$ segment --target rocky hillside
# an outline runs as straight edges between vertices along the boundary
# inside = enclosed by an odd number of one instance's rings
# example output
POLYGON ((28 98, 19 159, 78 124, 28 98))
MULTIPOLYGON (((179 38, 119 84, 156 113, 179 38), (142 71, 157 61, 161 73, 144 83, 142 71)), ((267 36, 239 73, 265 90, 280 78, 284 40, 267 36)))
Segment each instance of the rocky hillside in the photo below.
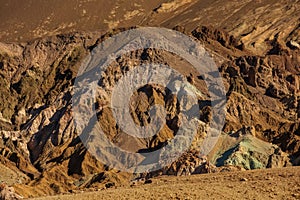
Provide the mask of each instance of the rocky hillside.
POLYGON ((111 23, 110 28, 134 25, 164 26, 185 33, 203 45, 215 58, 226 89, 226 117, 222 135, 216 145, 207 158, 199 158, 199 146, 206 134, 211 115, 211 105, 208 101, 209 95, 203 79, 188 62, 169 52, 153 49, 145 49, 123 55, 114 61, 105 72, 100 83, 100 94, 93 103, 97 112, 97 119, 108 138, 115 144, 130 152, 149 152, 163 147, 174 137, 180 126, 180 111, 176 97, 169 91, 157 85, 146 85, 138 90, 131 98, 130 113, 135 123, 139 125, 148 125, 150 116, 149 109, 153 104, 161 104, 167 111, 166 124, 157 135, 147 138, 138 139, 123 133, 118 125, 109 106, 111 98, 111 89, 125 72, 145 63, 167 64, 178 71, 184 76, 195 93, 202 93, 198 96, 200 112, 199 127, 189 152, 184 153, 178 161, 153 174, 132 174, 119 171, 106 166, 90 154, 83 144, 75 127, 72 106, 73 87, 79 68, 86 57, 96 46, 109 37, 125 30, 121 28, 103 32, 95 31, 55 34, 46 33, 41 35, 51 35, 25 42, 11 43, 0 43, 0 138, 0 164, 6 167, 0 173, 0 179, 13 185, 18 194, 26 197, 68 192, 74 192, 84 189, 99 189, 129 184, 131 180, 163 174, 172 175, 186 175, 213 171, 251 169, 281 167, 300 164, 300 77, 300 36, 299 1, 273 1, 244 1, 238 2, 215 1, 211 3, 203 1, 171 1, 145 7, 142 20, 135 22, 134 14, 128 15, 130 23, 120 22, 115 25, 111 23), (3 176, 11 173, 11 177, 3 176))

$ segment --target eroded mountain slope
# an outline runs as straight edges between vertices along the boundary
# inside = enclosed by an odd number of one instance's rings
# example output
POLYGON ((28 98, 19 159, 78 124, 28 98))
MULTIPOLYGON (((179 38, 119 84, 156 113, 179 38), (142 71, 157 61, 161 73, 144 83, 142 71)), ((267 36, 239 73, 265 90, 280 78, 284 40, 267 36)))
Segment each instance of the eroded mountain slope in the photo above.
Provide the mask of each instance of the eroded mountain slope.
MULTIPOLYGON (((203 45, 214 57, 223 78, 227 96, 226 119, 223 134, 209 158, 217 165, 231 164, 238 169, 247 168, 281 167, 300 164, 300 134, 299 121, 300 115, 299 84, 300 64, 299 31, 299 1, 208 1, 172 1, 163 3, 159 1, 144 5, 145 9, 140 16, 133 11, 127 15, 127 22, 119 20, 123 15, 122 6, 110 5, 116 14, 105 24, 112 27, 135 25, 164 26, 186 33, 203 45)), ((0 144, 1 164, 10 167, 13 179, 10 183, 15 183, 16 191, 26 197, 80 190, 86 188, 107 188, 120 185, 128 185, 129 181, 141 176, 121 172, 106 166, 90 154, 80 140, 74 126, 72 106, 73 84, 82 61, 93 49, 98 44, 110 36, 126 29, 115 29, 106 33, 98 31, 52 35, 59 32, 71 31, 87 21, 78 20, 78 24, 52 32, 51 25, 47 26, 50 30, 41 29, 34 37, 53 35, 21 43, 0 43, 0 135, 2 139, 0 144)), ((162 170, 162 174, 182 175, 196 173, 198 168, 208 173, 211 167, 203 158, 199 158, 197 149, 206 133, 207 125, 211 116, 211 107, 209 103, 205 103, 209 95, 203 79, 185 60, 168 52, 152 49, 145 49, 127 54, 115 60, 104 74, 101 86, 100 94, 95 103, 98 119, 108 138, 121 147, 133 152, 148 151, 161 147, 174 137, 179 126, 177 100, 168 90, 154 85, 147 85, 136 92, 131 99, 131 116, 138 125, 146 125, 149 121, 149 108, 155 103, 163 105, 168 111, 167 123, 157 136, 144 139, 136 139, 123 133, 118 126, 109 107, 111 89, 125 72, 145 63, 165 63, 177 70, 185 77, 193 91, 198 94, 200 110, 199 130, 191 148, 179 161, 162 170)), ((16 37, 19 33, 13 33, 14 25, 8 31, 8 35, 1 35, 6 40, 16 37)), ((88 20, 87 26, 91 27, 98 23, 88 20)), ((24 38, 33 37, 19 31, 24 38)), ((86 16, 91 11, 86 8, 86 16)))

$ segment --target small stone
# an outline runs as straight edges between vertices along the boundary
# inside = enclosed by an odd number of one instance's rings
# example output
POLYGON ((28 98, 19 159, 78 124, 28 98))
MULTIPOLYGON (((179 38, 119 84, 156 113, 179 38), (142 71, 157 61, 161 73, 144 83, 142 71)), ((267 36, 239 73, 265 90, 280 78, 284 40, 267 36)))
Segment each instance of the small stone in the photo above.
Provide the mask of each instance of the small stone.
POLYGON ((240 178, 240 181, 244 181, 244 182, 248 181, 248 179, 243 177, 244 178, 240 178))

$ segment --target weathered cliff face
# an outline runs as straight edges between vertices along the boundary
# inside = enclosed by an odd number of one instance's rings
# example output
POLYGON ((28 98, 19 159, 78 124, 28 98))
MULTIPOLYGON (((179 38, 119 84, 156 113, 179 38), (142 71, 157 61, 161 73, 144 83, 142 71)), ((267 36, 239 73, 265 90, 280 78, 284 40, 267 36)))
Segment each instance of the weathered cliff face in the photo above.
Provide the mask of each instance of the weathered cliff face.
MULTIPOLYGON (((83 34, 60 35, 37 40, 29 43, 17 44, 0 44, 0 53, 1 115, 0 124, 2 141, 0 145, 1 163, 9 166, 22 177, 21 182, 14 187, 24 196, 50 194, 91 187, 109 187, 115 185, 126 184, 132 175, 111 169, 92 156, 82 144, 73 122, 72 103, 73 86, 80 64, 94 46, 109 35, 104 35, 99 40, 97 34, 83 34)), ((223 31, 214 29, 210 27, 202 26, 189 33, 215 55, 223 55, 217 61, 227 91, 226 122, 223 130, 225 134, 236 130, 242 136, 229 136, 236 139, 220 139, 224 145, 217 145, 210 156, 216 160, 216 165, 234 165, 245 168, 281 167, 291 164, 299 164, 300 148, 299 121, 300 112, 299 95, 299 48, 284 44, 279 40, 274 40, 272 49, 264 56, 258 56, 248 51, 241 42, 223 31), (275 144, 268 147, 262 147, 267 144, 260 140, 275 144), (244 127, 252 127, 248 134, 244 127), (248 140, 244 137, 256 138, 248 140)), ((183 60, 175 59, 175 55, 162 51, 150 49, 130 53, 115 60, 104 74, 101 83, 102 92, 95 102, 98 120, 109 139, 122 148, 135 152, 160 148, 174 137, 179 126, 178 114, 180 113, 176 97, 162 87, 148 84, 132 95, 130 111, 134 122, 142 126, 149 123, 149 108, 155 104, 163 105, 168 112, 166 126, 155 136, 143 139, 137 139, 123 133, 118 126, 108 105, 111 97, 111 89, 125 72, 144 63, 165 63, 179 71, 201 95, 198 100, 206 100, 209 96, 204 82, 199 75, 190 68, 190 64, 183 60)), ((209 168, 195 153, 206 133, 206 124, 210 118, 210 104, 201 106, 199 128, 191 149, 193 150, 171 165, 163 169, 163 174, 173 174, 178 175, 191 174, 198 170, 207 172, 209 168)))

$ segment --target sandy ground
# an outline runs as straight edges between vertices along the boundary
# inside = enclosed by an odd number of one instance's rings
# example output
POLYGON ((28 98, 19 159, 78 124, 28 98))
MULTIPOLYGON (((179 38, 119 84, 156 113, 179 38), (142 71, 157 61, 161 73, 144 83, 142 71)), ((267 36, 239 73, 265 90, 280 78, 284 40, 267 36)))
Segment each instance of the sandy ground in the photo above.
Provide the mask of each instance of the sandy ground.
POLYGON ((122 199, 194 199, 300 199, 300 167, 289 167, 291 168, 277 169, 258 170, 239 172, 227 172, 215 174, 211 174, 195 175, 187 177, 170 177, 165 176, 152 179, 152 183, 137 185, 125 188, 115 188, 94 192, 85 192, 78 194, 62 195, 50 197, 35 198, 40 200, 57 199, 65 200, 84 199, 94 200, 103 199, 109 200, 122 199))

